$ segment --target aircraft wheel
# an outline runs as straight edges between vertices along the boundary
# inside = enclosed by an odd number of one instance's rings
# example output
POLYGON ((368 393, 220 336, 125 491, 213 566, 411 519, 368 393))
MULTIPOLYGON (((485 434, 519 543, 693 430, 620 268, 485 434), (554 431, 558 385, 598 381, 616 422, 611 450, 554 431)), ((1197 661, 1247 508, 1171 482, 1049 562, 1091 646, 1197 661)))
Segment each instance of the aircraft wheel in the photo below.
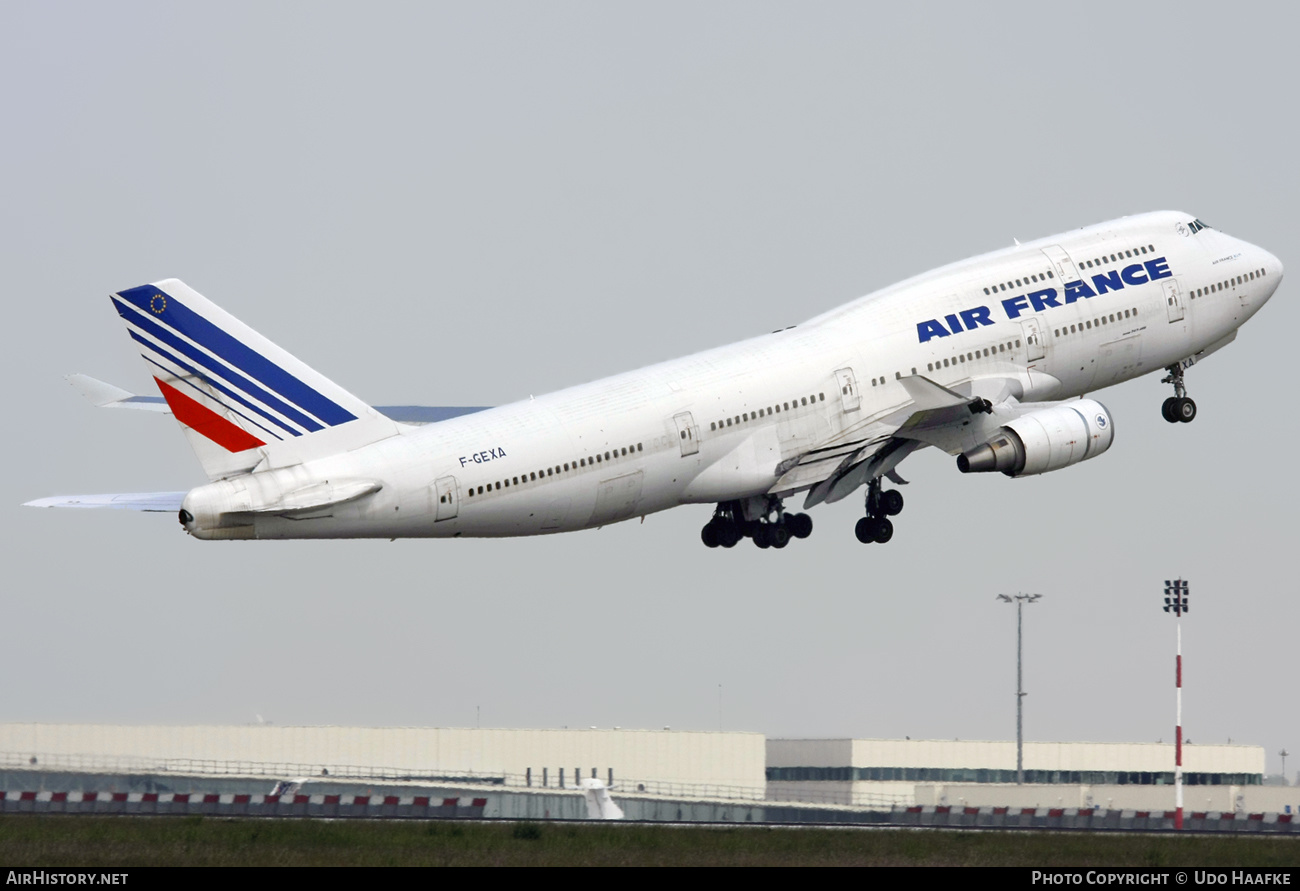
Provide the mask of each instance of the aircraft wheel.
POLYGON ((904 500, 902 494, 897 490, 889 490, 882 493, 881 498, 881 506, 885 514, 889 516, 896 516, 902 512, 904 504, 904 500))
POLYGON ((788 525, 784 523, 771 525, 768 530, 768 536, 771 546, 778 549, 784 548, 788 544, 791 539, 791 531, 788 525))
POLYGON ((1178 401, 1178 397, 1168 397, 1162 404, 1161 413, 1165 420, 1171 423, 1178 422, 1178 418, 1175 413, 1175 405, 1178 401))
POLYGON ((754 544, 761 549, 767 549, 772 545, 766 528, 760 527, 753 536, 754 544))
POLYGON ((740 531, 736 524, 728 522, 723 524, 719 530, 719 544, 725 548, 732 548, 741 540, 742 536, 740 531))
POLYGON ((877 538, 880 520, 872 517, 864 517, 859 520, 855 526, 855 534, 860 543, 865 544, 875 542, 877 538))
POLYGON ((1189 423, 1195 419, 1197 412, 1196 404, 1191 398, 1184 397, 1177 400, 1177 403, 1173 410, 1177 421, 1189 423))
POLYGON ((811 534, 813 526, 811 517, 806 512, 787 516, 791 534, 795 537, 801 539, 807 539, 811 534))
POLYGON ((721 542, 719 532, 718 524, 711 522, 703 527, 701 531, 701 538, 705 546, 709 548, 715 548, 719 546, 721 542))
POLYGON ((892 522, 884 518, 879 519, 875 541, 879 543, 886 543, 893 537, 894 529, 892 522))

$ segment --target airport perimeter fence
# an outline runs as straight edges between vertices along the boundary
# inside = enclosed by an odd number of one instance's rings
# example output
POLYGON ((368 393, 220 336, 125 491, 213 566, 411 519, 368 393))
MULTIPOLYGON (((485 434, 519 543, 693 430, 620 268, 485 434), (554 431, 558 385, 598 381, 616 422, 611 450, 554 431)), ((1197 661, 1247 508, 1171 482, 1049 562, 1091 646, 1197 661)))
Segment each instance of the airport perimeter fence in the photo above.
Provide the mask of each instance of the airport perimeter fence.
MULTIPOLYGON (((540 769, 522 773, 460 771, 444 772, 356 765, 200 759, 152 758, 135 756, 53 755, 0 753, 0 769, 63 771, 82 773, 265 778, 270 781, 302 784, 341 781, 442 786, 503 787, 515 791, 579 793, 580 770, 565 771, 564 782, 561 786, 559 769, 543 774, 540 769)), ((682 799, 703 799, 752 803, 778 803, 767 798, 765 786, 687 783, 619 777, 607 768, 602 780, 609 783, 612 794, 682 799)), ((888 811, 901 803, 897 796, 835 790, 802 792, 798 802, 888 811)))
MULTIPOLYGON (((0 791, 0 814, 50 814, 309 818, 583 820, 593 817, 576 795, 544 794, 530 795, 497 788, 472 799, 413 795, 276 794, 135 792, 0 791)), ((652 822, 823 824, 982 829, 1108 830, 1174 831, 1175 812, 1072 808, 949 807, 945 806, 896 808, 885 812, 780 802, 736 803, 639 798, 624 799, 627 819, 652 822)), ((1184 824, 1189 832, 1283 834, 1300 838, 1300 821, 1290 814, 1228 812, 1190 812, 1184 824)))
POLYGON ((203 759, 158 759, 134 756, 52 755, 19 755, 0 752, 0 768, 35 770, 61 770, 73 772, 135 774, 169 774, 189 776, 257 777, 280 781, 312 781, 345 780, 498 786, 507 784, 506 776, 499 773, 467 771, 421 773, 407 768, 389 768, 369 766, 308 764, 298 763, 203 759))
POLYGON ((778 805, 793 803, 832 805, 886 811, 907 803, 897 796, 876 793, 833 790, 818 790, 801 793, 797 799, 775 799, 768 797, 766 790, 756 790, 752 787, 745 787, 628 780, 621 780, 617 780, 610 790, 613 795, 646 795, 659 797, 712 799, 778 805))

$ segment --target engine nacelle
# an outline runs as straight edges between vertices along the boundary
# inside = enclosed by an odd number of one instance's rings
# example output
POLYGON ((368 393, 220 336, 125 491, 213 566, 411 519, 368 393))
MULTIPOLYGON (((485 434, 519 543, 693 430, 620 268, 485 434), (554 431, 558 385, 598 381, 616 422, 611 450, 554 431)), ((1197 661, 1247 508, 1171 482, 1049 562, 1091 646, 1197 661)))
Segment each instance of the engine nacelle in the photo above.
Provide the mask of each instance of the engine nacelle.
POLYGON ((987 442, 959 456, 956 463, 962 472, 986 472, 999 471, 1010 477, 1034 475, 1060 469, 1102 454, 1113 443, 1113 425, 1110 413, 1101 403, 1090 399, 1082 399, 1028 413, 1006 424, 987 442))

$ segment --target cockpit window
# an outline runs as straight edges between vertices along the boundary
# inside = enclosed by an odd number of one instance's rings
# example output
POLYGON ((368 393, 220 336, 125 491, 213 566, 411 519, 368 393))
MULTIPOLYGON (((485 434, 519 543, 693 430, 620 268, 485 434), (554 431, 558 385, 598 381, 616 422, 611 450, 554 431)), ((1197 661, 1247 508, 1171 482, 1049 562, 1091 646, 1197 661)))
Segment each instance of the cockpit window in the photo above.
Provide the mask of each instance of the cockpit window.
POLYGON ((1203 229, 1211 228, 1197 218, 1189 226, 1190 229, 1193 235, 1203 229))

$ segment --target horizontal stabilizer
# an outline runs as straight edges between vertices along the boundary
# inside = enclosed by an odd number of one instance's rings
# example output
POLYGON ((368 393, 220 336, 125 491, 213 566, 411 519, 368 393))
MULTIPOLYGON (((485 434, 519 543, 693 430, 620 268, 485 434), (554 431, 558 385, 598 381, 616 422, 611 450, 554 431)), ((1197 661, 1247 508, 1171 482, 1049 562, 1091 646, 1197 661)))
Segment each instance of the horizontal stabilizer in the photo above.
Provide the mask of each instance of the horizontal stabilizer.
POLYGON ((99 407, 112 408, 125 408, 170 413, 171 410, 162 396, 141 396, 86 375, 82 374, 69 374, 65 379, 93 404, 99 407))
MULTIPOLYGON (((139 395, 84 374, 70 374, 65 378, 96 407, 136 409, 171 414, 172 410, 163 396, 139 395)), ((490 406, 438 406, 398 405, 394 406, 375 406, 376 410, 394 422, 410 425, 425 425, 486 410, 490 406)))
POLYGON ((39 507, 54 507, 88 509, 113 509, 149 512, 179 512, 187 492, 126 493, 91 495, 55 496, 26 502, 24 506, 39 507))
POLYGON ((377 410, 392 420, 402 424, 421 425, 433 423, 487 410, 488 406, 375 406, 377 410))

